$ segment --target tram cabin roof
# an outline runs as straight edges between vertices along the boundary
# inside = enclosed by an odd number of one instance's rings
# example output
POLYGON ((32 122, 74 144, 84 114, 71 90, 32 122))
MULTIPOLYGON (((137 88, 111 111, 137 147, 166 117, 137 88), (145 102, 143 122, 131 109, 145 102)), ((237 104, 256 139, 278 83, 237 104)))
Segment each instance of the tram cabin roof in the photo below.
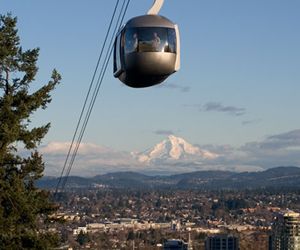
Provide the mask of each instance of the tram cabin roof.
POLYGON ((174 23, 167 18, 163 16, 157 15, 141 15, 143 16, 138 16, 131 19, 126 23, 125 27, 127 28, 146 27, 157 27, 174 28, 174 23))

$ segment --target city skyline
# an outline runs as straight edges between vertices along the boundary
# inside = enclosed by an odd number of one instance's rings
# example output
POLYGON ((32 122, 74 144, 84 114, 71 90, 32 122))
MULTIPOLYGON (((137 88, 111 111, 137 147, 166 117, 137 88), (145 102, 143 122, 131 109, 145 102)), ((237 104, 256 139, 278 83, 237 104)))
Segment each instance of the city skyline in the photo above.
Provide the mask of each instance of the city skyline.
MULTIPOLYGON (((193 145, 223 154, 233 155, 239 164, 262 161, 258 165, 263 168, 280 165, 300 165, 299 153, 300 149, 300 118, 297 114, 300 103, 299 93, 300 37, 298 30, 300 2, 292 1, 283 3, 278 1, 224 2, 207 2, 192 0, 188 2, 166 0, 160 13, 178 24, 181 32, 182 68, 164 83, 156 87, 137 90, 126 87, 113 77, 111 62, 84 137, 82 149, 87 145, 95 145, 100 148, 106 147, 119 152, 142 152, 154 146, 171 134, 184 138, 193 145)), ((79 115, 100 50, 103 39, 115 1, 91 1, 87 4, 83 1, 55 1, 43 3, 33 0, 24 2, 3 0, 0 4, 1 14, 11 12, 13 16, 17 16, 20 41, 24 49, 40 47, 39 70, 36 82, 40 84, 47 82, 54 67, 62 74, 62 82, 53 93, 53 100, 48 109, 35 114, 32 120, 36 126, 50 121, 53 125, 43 142, 42 149, 55 143, 57 150, 71 141, 79 115)), ((153 1, 131 1, 125 20, 146 13, 153 1)))

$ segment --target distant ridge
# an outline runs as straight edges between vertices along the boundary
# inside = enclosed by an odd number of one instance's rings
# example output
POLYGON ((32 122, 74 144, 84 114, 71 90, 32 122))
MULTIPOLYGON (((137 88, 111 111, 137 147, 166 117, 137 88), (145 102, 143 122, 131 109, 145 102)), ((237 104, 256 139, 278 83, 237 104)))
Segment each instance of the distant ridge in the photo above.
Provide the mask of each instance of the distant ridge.
MULTIPOLYGON (((189 189, 248 189, 271 188, 280 188, 284 187, 293 188, 300 188, 300 167, 291 166, 283 167, 281 166, 258 172, 247 172, 239 173, 228 171, 199 171, 187 173, 165 176, 150 176, 135 172, 120 172, 110 173, 89 178, 70 176, 68 179, 67 187, 72 188, 89 188, 103 186, 101 187, 120 188, 153 188, 151 189, 162 188, 189 189)), ((59 178, 49 177, 44 177, 38 182, 38 186, 42 188, 54 188, 59 178)))

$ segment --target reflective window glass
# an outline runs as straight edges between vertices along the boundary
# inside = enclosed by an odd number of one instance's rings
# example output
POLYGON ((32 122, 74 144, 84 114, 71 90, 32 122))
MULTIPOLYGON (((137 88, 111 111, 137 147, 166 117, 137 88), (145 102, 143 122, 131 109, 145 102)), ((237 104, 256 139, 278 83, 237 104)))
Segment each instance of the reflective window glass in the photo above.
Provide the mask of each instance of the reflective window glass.
POLYGON ((127 29, 125 33, 125 53, 137 52, 138 50, 138 33, 137 29, 127 29))
POLYGON ((168 51, 165 52, 177 53, 176 52, 176 34, 175 29, 168 29, 168 51))
POLYGON ((115 45, 114 60, 115 64, 114 67, 114 71, 117 71, 121 69, 121 65, 120 50, 120 45, 121 35, 120 35, 116 38, 115 45))
POLYGON ((167 28, 151 27, 144 27, 140 28, 131 28, 126 30, 125 35, 125 53, 140 52, 165 52, 176 53, 176 34, 174 29, 167 28))

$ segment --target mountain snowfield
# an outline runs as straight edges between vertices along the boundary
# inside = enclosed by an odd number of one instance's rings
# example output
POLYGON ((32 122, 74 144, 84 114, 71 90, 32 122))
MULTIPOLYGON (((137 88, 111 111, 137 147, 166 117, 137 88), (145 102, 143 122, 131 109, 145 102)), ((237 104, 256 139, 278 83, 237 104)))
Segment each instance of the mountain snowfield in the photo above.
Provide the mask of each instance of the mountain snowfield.
POLYGON ((185 141, 183 138, 177 137, 173 135, 169 135, 168 138, 159 143, 152 148, 142 153, 132 153, 133 157, 135 157, 139 162, 148 164, 165 163, 170 162, 168 163, 177 162, 184 162, 207 159, 205 160, 216 159, 218 156, 218 154, 205 150, 203 150, 185 141))

